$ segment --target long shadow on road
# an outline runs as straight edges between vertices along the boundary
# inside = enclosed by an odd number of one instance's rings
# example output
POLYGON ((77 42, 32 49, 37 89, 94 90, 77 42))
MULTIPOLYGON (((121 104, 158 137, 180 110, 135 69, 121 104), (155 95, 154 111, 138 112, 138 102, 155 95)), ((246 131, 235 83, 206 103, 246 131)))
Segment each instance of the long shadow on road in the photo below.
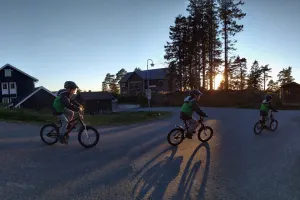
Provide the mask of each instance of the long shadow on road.
POLYGON ((201 143, 193 152, 187 163, 179 184, 177 192, 173 198, 171 199, 176 200, 180 200, 184 199, 187 200, 192 199, 191 195, 191 190, 197 174, 201 166, 201 162, 200 160, 195 162, 193 166, 192 165, 194 159, 198 151, 203 147, 206 149, 206 163, 204 169, 203 175, 199 190, 197 191, 198 195, 197 199, 203 199, 207 180, 209 171, 210 163, 210 147, 208 143, 201 143))
POLYGON ((170 182, 177 177, 180 171, 180 166, 183 160, 183 156, 175 157, 177 151, 177 147, 169 148, 162 152, 157 155, 145 164, 140 170, 135 173, 134 178, 135 179, 139 178, 133 189, 132 194, 135 198, 133 199, 145 199, 148 195, 152 199, 163 199, 165 192, 167 189, 170 182), (172 148, 171 155, 163 160, 156 162, 157 159, 165 153, 170 150, 172 148))

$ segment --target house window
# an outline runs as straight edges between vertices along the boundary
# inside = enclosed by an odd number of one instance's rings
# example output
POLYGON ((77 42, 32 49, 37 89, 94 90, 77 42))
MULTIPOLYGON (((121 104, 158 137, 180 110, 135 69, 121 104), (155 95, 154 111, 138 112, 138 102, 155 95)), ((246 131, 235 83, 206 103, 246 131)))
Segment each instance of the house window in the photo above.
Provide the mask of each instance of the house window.
POLYGON ((5 77, 11 77, 11 69, 5 69, 5 77))
POLYGON ((162 87, 164 84, 165 83, 161 80, 159 80, 157 84, 158 86, 162 87))
POLYGON ((10 103, 9 98, 5 97, 6 98, 2 98, 2 102, 3 104, 7 104, 10 103))
POLYGON ((125 83, 121 83, 121 86, 122 88, 125 87, 125 83))
POLYGON ((15 89, 16 87, 16 86, 15 82, 11 82, 13 83, 10 83, 10 89, 15 89))
POLYGON ((3 90, 7 90, 8 88, 8 87, 7 83, 2 83, 2 88, 3 90))

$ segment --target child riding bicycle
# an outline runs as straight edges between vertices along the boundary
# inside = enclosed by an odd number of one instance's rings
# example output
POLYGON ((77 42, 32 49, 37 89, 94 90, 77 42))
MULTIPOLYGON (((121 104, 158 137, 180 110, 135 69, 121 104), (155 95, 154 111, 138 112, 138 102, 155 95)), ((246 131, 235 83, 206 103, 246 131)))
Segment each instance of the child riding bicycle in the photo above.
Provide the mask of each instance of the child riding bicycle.
POLYGON ((267 117, 269 116, 269 112, 270 110, 274 112, 279 112, 272 106, 271 102, 272 104, 272 96, 270 95, 266 95, 265 98, 262 103, 260 107, 260 111, 261 121, 265 126, 266 118, 267 117))
POLYGON ((193 133, 197 126, 197 120, 193 118, 193 114, 194 110, 200 117, 207 117, 206 113, 203 112, 197 103, 197 102, 202 94, 199 90, 192 90, 189 95, 189 96, 184 99, 184 103, 182 106, 180 113, 180 119, 181 119, 188 122, 189 126, 186 137, 189 139, 192 139, 193 133))
POLYGON ((64 89, 62 89, 57 92, 57 96, 54 101, 53 104, 54 111, 54 115, 56 115, 62 123, 62 125, 59 131, 60 133, 59 139, 61 143, 63 143, 68 144, 68 140, 65 136, 66 131, 67 133, 67 128, 69 121, 71 121, 74 115, 73 111, 77 112, 83 109, 83 107, 75 100, 72 97, 75 93, 78 87, 75 82, 71 81, 66 81, 64 84, 64 89))

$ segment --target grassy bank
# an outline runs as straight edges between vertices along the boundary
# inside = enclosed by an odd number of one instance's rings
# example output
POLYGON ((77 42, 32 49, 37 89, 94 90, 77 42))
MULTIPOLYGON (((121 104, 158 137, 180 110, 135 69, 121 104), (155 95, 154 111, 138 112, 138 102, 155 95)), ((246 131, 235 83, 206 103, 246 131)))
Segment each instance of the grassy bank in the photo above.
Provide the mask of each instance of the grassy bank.
MULTIPOLYGON (((85 115, 84 118, 85 123, 98 126, 101 125, 125 125, 154 120, 155 119, 163 119, 172 115, 170 112, 122 112, 120 113, 114 113, 102 115, 85 115)), ((55 122, 55 117, 50 114, 41 113, 28 110, 18 109, 15 111, 10 111, 7 109, 0 109, 0 121, 13 121, 31 123, 45 123, 50 121, 55 122)))

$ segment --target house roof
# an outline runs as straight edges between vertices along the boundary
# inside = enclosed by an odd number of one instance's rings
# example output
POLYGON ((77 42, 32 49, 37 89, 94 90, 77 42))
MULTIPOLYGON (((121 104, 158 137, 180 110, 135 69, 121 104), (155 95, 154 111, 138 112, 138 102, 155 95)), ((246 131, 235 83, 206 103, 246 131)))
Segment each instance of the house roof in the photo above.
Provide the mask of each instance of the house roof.
MULTIPOLYGON (((167 74, 167 72, 168 68, 156 68, 158 69, 154 69, 148 70, 149 80, 160 79, 164 79, 164 78, 167 74)), ((130 77, 135 73, 141 77, 142 79, 146 80, 147 78, 147 70, 142 70, 144 71, 139 71, 131 72, 127 73, 119 82, 127 82, 130 77)))
POLYGON ((111 100, 115 98, 108 92, 104 92, 100 91, 102 92, 82 92, 80 93, 80 97, 85 100, 111 100))
POLYGON ((32 79, 36 82, 40 81, 39 80, 35 78, 32 76, 31 76, 28 74, 13 66, 9 64, 5 64, 4 66, 0 68, 0 71, 6 68, 7 67, 9 67, 19 72, 28 77, 32 79))
POLYGON ((295 82, 292 82, 284 84, 281 86, 282 88, 284 87, 293 86, 291 85, 300 86, 300 84, 299 84, 295 82))
POLYGON ((30 94, 23 99, 14 106, 16 108, 18 107, 27 100, 39 91, 42 90, 46 91, 47 92, 55 97, 57 96, 50 91, 42 86, 39 87, 35 88, 35 90, 30 94))

